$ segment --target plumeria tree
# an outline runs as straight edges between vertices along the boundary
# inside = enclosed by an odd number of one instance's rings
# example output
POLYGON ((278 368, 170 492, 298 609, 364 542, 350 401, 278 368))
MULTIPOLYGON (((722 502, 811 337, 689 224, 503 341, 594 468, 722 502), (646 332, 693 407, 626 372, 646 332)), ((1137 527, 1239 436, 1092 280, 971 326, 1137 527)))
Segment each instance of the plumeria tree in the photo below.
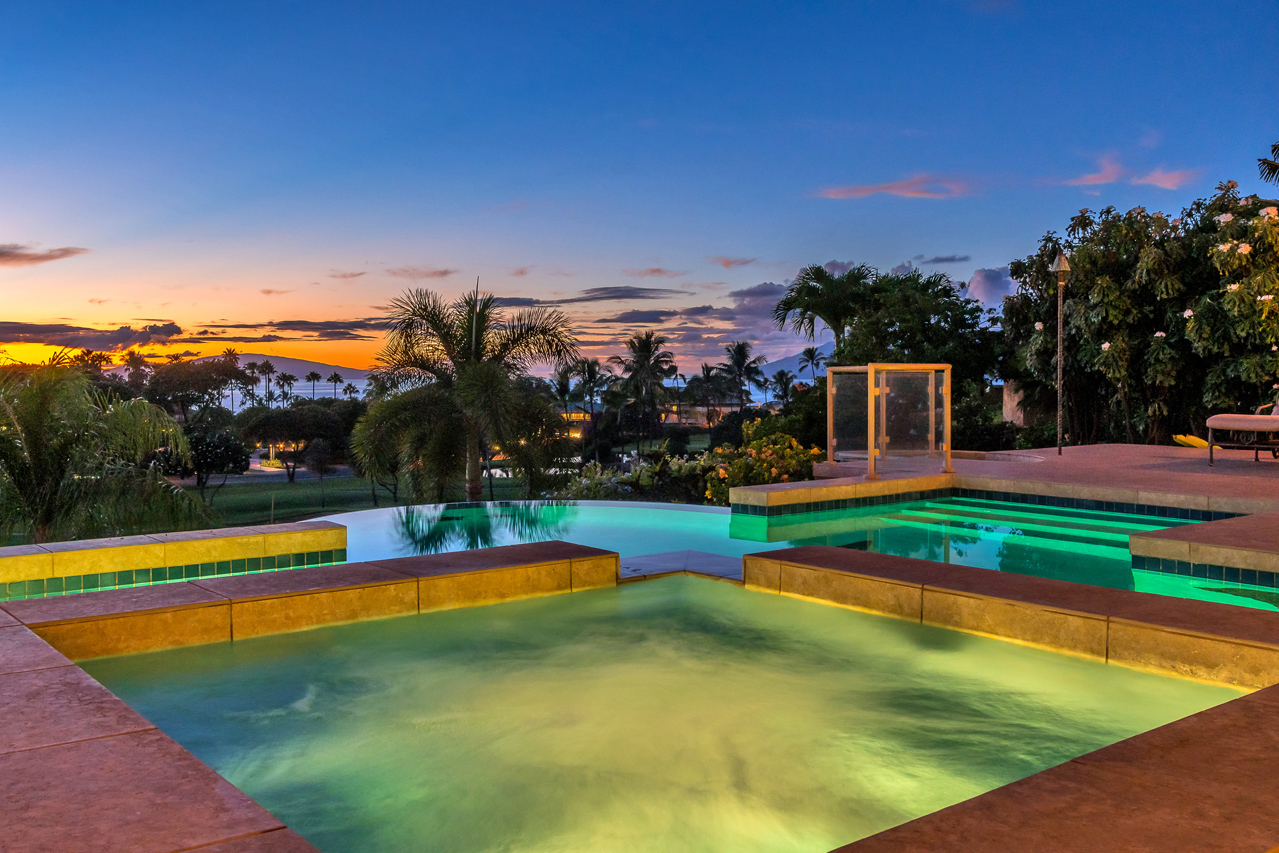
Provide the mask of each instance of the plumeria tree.
POLYGON ((1227 182, 1209 199, 1197 200, 1176 217, 1138 207, 1123 214, 1111 207, 1095 213, 1085 209, 1071 220, 1064 239, 1049 231, 1035 254, 1010 264, 1010 273, 1020 287, 1005 303, 1003 323, 1012 352, 1004 375, 1019 382, 1031 406, 1048 412, 1054 405, 1056 372, 1056 279, 1049 267, 1060 250, 1070 255, 1071 270, 1065 293, 1063 387, 1069 442, 1127 441, 1166 442, 1174 432, 1201 432, 1207 416, 1222 411, 1249 412, 1269 394, 1279 367, 1276 333, 1276 243, 1273 201, 1239 196, 1236 183, 1227 182))

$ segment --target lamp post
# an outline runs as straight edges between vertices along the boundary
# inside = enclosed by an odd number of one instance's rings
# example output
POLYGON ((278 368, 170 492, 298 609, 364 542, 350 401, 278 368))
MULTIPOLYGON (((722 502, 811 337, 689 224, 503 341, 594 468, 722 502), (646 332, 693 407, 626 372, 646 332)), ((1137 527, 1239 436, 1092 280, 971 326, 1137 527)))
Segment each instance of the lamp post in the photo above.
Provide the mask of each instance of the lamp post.
POLYGON ((1056 274, 1057 280, 1057 432, 1057 448, 1058 456, 1062 455, 1062 396, 1063 374, 1063 295, 1070 266, 1064 254, 1060 252, 1050 268, 1056 274))

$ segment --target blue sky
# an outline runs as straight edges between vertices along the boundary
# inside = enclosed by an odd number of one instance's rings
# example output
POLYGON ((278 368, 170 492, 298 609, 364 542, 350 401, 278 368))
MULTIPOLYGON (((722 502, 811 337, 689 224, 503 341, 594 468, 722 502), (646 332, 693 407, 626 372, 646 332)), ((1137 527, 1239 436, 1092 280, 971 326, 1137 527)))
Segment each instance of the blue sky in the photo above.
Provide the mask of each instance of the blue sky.
POLYGON ((408 285, 457 293, 475 284, 504 296, 566 303, 588 343, 605 353, 634 328, 663 328, 689 361, 715 357, 724 340, 746 336, 777 357, 798 346, 763 320, 775 290, 807 262, 858 261, 889 269, 909 259, 967 282, 977 270, 997 271, 1083 206, 1176 210, 1226 178, 1263 194, 1254 163, 1279 137, 1279 14, 1267 3, 483 4, 40 4, 8 3, 0 41, 0 232, 0 347, 17 354, 36 343, 150 343, 156 351, 238 348, 365 366, 377 347, 376 308, 408 285))

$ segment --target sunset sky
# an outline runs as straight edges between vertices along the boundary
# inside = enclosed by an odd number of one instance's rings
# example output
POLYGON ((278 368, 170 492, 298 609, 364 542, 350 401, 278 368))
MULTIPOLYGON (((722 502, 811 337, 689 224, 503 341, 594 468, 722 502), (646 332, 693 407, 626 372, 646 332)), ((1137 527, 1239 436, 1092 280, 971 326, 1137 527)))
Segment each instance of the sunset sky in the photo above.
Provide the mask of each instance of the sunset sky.
POLYGON ((227 347, 367 368, 379 346, 378 307, 408 286, 427 286, 453 296, 475 285, 517 302, 557 304, 574 317, 592 354, 608 356, 633 329, 662 328, 688 369, 719 356, 723 341, 745 336, 775 358, 803 345, 771 327, 767 315, 785 283, 805 264, 838 261, 945 271, 992 305, 1009 288, 1005 266, 1084 206, 1177 210, 1228 178, 1265 195, 1255 164, 1279 138, 1279 18, 1272 3, 1112 2, 406 4, 386 3, 40 3, 6 2, 0 43, 0 348, 13 360, 43 359, 55 347, 207 353, 227 347))

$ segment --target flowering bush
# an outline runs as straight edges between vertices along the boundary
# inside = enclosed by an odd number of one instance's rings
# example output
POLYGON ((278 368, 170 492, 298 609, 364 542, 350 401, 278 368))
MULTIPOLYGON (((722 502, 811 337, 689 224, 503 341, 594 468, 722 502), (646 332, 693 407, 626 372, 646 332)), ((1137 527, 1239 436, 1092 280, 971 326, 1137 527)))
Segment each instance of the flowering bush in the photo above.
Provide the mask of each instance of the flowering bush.
POLYGON ((817 448, 805 448, 793 437, 785 433, 775 432, 761 435, 761 421, 757 420, 743 425, 744 448, 719 447, 706 455, 712 466, 707 474, 705 496, 709 502, 728 506, 730 489, 738 486, 767 484, 812 479, 813 463, 822 460, 824 454, 817 448))
POLYGON ((590 463, 583 467, 580 475, 572 478, 564 487, 548 497, 570 500, 646 500, 683 503, 701 503, 706 475, 710 465, 704 454, 693 458, 660 455, 656 460, 635 455, 629 459, 626 471, 604 467, 597 463, 590 463))

